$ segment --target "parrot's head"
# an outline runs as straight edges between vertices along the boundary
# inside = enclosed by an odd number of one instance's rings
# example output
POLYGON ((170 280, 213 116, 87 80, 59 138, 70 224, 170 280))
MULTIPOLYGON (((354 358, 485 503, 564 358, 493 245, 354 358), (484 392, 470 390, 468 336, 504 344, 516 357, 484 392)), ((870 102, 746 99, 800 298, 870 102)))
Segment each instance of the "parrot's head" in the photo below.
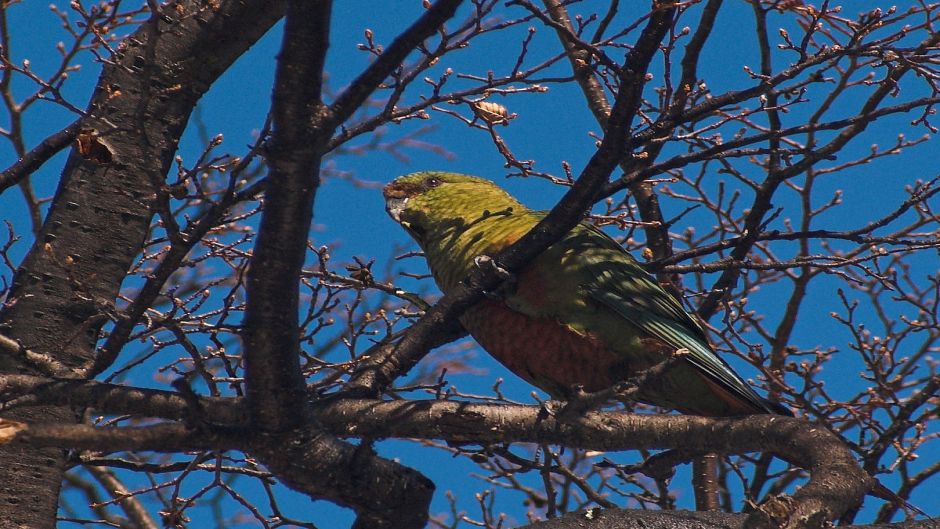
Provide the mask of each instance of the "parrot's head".
POLYGON ((386 210, 393 219, 401 224, 420 244, 430 235, 442 234, 449 228, 463 226, 499 210, 514 209, 519 212, 526 208, 493 182, 485 179, 456 173, 429 171, 409 174, 398 178, 386 185, 383 191, 386 202, 386 210))

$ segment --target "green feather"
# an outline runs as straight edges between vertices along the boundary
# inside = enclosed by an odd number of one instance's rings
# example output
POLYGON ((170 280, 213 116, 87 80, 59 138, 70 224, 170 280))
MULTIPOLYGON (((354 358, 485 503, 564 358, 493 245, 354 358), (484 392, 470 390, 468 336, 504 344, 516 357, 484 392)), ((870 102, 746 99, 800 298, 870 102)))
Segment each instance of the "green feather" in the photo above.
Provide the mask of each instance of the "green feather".
POLYGON ((718 356, 708 344, 705 333, 674 297, 666 292, 622 247, 600 230, 590 225, 581 224, 606 259, 598 259, 594 252, 586 252, 581 258, 592 279, 585 289, 591 298, 613 310, 642 330, 678 349, 685 349, 690 353, 686 358, 698 369, 723 386, 731 390, 741 398, 770 413, 774 413, 767 403, 718 356))

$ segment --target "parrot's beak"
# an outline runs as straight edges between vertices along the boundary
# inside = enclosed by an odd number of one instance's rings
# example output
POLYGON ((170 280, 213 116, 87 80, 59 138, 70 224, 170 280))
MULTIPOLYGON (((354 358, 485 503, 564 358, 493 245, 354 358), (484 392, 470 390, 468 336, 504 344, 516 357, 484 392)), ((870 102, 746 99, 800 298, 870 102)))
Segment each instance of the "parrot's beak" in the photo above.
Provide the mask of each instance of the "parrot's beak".
POLYGON ((400 215, 404 210, 409 199, 408 197, 386 197, 386 210, 391 217, 397 222, 401 223, 400 215))

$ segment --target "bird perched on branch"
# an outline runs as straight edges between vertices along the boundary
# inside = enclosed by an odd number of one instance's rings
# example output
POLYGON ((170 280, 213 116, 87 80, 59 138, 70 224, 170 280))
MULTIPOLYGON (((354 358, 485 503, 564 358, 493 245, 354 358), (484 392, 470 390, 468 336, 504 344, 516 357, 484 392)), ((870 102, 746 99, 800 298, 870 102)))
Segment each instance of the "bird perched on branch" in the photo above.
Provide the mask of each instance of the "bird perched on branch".
MULTIPOLYGON (((603 390, 672 359, 659 377, 640 388, 638 400, 682 412, 710 416, 731 416, 764 413, 791 414, 785 407, 762 398, 712 350, 700 325, 618 243, 593 226, 582 222, 503 284, 496 296, 489 296, 463 314, 459 320, 477 342, 508 369, 556 398, 569 399, 576 387, 591 392, 603 390), (674 358, 675 352, 684 349, 686 353, 674 358)), ((446 172, 421 172, 399 177, 384 188, 387 212, 420 244, 437 284, 445 294, 453 289, 474 267, 480 256, 493 256, 523 236, 546 215, 530 210, 488 179, 446 172)))

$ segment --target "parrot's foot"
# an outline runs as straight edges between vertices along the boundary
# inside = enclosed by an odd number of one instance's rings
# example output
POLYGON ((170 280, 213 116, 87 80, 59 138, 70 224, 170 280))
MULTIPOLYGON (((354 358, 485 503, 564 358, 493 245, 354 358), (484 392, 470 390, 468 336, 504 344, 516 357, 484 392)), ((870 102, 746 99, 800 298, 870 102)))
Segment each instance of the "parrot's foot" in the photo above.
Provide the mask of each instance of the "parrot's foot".
POLYGON ((483 294, 488 298, 500 301, 515 290, 515 276, 505 269, 498 265, 496 261, 487 255, 480 255, 473 259, 475 266, 487 273, 495 273, 502 281, 498 287, 491 291, 484 291, 483 294))
POLYGON ((565 421, 577 418, 588 412, 598 408, 611 401, 616 395, 613 388, 596 392, 586 392, 580 385, 567 392, 567 399, 559 411, 554 414, 558 420, 565 421))
POLYGON ((513 275, 507 270, 501 267, 494 259, 487 255, 480 255, 473 258, 475 266, 488 273, 494 273, 503 280, 509 280, 513 275))

